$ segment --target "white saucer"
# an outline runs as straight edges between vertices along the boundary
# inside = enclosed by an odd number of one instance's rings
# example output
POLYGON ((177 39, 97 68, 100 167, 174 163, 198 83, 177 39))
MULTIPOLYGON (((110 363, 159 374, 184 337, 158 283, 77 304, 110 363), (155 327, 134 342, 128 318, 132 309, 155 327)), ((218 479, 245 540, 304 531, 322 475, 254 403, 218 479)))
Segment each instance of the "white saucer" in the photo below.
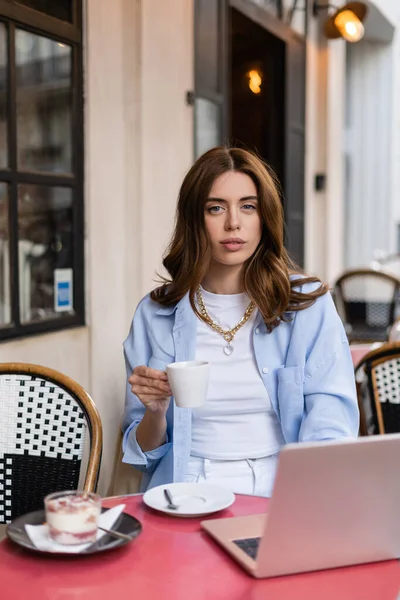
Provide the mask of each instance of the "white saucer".
POLYGON ((201 517, 224 509, 232 505, 236 498, 233 493, 217 486, 206 483, 172 483, 153 488, 147 491, 143 496, 143 500, 146 505, 154 509, 172 516, 183 517, 201 517), (174 501, 179 507, 178 509, 170 509, 164 495, 164 488, 168 488, 172 496, 174 501))

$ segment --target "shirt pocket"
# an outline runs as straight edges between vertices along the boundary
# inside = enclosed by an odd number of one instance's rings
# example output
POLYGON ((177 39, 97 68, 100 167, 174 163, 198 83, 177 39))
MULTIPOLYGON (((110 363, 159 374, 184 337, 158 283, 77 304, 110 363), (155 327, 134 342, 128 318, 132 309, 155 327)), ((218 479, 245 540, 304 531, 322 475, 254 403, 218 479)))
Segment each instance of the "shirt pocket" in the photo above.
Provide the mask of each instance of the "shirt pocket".
POLYGON ((304 413, 303 373, 302 369, 298 366, 293 367, 285 367, 278 369, 277 373, 278 377, 278 384, 277 393, 280 417, 282 428, 285 438, 288 442, 297 441, 300 428, 304 413))

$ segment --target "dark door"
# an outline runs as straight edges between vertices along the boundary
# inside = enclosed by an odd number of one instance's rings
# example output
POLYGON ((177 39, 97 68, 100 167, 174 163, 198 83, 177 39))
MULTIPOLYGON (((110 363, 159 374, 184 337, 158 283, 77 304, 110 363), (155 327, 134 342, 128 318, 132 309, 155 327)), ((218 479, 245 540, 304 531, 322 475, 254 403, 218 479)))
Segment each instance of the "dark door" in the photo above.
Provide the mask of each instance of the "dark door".
MULTIPOLYGON (((231 93, 228 83, 230 79, 230 58, 232 51, 228 43, 230 37, 229 7, 240 12, 263 28, 280 43, 284 44, 283 55, 283 93, 284 115, 282 128, 277 128, 276 146, 282 156, 281 164, 277 166, 284 194, 284 207, 287 231, 287 247, 293 258, 302 266, 304 257, 304 188, 305 148, 305 76, 306 52, 305 39, 297 34, 275 16, 249 0, 195 0, 195 156, 216 145, 227 142, 232 136, 232 127, 229 116, 231 93)), ((263 148, 257 149, 263 155, 263 148)), ((253 41, 249 35, 249 45, 253 41)))
POLYGON ((229 87, 229 122, 230 142, 234 145, 256 151, 274 170, 280 181, 284 183, 285 167, 285 78, 286 69, 285 64, 286 50, 285 43, 239 11, 230 8, 229 63, 230 70, 229 87))

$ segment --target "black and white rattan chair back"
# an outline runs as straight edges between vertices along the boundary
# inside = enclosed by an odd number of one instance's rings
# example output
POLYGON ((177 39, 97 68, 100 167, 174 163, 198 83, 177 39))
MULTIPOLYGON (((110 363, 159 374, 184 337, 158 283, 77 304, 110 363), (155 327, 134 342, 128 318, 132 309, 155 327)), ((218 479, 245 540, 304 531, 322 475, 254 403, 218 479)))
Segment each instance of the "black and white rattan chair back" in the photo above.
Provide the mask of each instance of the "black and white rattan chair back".
POLYGON ((20 515, 42 507, 44 495, 53 492, 78 488, 86 436, 89 436, 90 447, 84 489, 91 492, 96 489, 101 459, 102 441, 102 430, 100 417, 93 401, 81 386, 69 378, 53 370, 29 364, 0 363, 0 523, 6 523, 20 515))
POLYGON ((359 393, 359 403, 363 411, 365 433, 369 435, 400 432, 400 342, 385 343, 379 348, 368 353, 356 367, 357 388, 359 393))

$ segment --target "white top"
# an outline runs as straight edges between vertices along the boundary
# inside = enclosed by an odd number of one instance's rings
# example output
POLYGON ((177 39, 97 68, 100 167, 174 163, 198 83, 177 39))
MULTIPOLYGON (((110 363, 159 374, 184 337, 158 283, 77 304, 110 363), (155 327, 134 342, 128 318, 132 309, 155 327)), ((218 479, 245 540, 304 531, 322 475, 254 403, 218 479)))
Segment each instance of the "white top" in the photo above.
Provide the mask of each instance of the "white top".
MULTIPOLYGON (((200 408, 192 409, 192 438, 191 455, 216 460, 238 460, 265 457, 278 452, 284 441, 280 425, 258 370, 253 349, 253 328, 257 313, 255 309, 248 321, 236 334, 232 343, 233 353, 229 356, 225 354, 223 349, 227 344, 222 335, 214 331, 203 320, 198 319, 196 360, 210 361, 210 378, 206 403, 200 408)), ((203 298, 208 314, 225 330, 233 328, 243 316, 250 301, 246 294, 222 295, 213 294, 202 289, 203 298)))

